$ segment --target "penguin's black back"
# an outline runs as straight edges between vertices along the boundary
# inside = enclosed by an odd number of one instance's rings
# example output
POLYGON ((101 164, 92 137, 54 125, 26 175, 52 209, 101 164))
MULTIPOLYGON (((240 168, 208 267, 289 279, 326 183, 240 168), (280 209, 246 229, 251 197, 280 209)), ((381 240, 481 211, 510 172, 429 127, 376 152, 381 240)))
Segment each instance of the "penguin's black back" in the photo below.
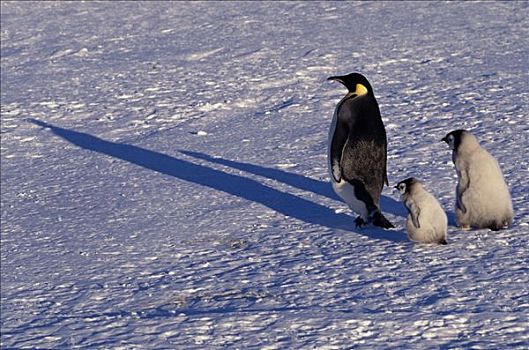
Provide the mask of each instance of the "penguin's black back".
POLYGON ((365 95, 355 96, 344 100, 339 107, 338 112, 338 123, 348 127, 348 137, 342 153, 341 162, 342 176, 347 181, 359 180, 363 182, 367 190, 375 202, 378 206, 381 191, 387 178, 386 171, 386 160, 387 140, 377 101, 373 95, 370 93, 365 95))

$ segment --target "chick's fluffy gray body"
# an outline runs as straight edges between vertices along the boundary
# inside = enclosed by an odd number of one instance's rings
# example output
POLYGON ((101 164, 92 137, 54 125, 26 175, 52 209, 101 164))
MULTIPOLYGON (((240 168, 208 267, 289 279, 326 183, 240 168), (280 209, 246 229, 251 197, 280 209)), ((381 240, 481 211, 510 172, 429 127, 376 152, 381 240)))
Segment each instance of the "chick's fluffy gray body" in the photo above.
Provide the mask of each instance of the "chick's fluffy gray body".
POLYGON ((426 191, 418 179, 410 178, 396 185, 401 192, 401 197, 407 209, 409 214, 406 221, 406 227, 409 239, 416 242, 427 243, 437 243, 446 244, 447 234, 447 217, 445 212, 435 197, 427 191, 426 191))
POLYGON ((456 217, 458 226, 465 228, 489 228, 493 230, 498 230, 512 224, 513 216, 512 202, 509 191, 498 162, 490 153, 480 146, 478 141, 469 131, 457 130, 447 135, 447 143, 451 134, 454 141, 452 146, 453 150, 452 158, 458 175, 458 183, 456 189, 456 217))

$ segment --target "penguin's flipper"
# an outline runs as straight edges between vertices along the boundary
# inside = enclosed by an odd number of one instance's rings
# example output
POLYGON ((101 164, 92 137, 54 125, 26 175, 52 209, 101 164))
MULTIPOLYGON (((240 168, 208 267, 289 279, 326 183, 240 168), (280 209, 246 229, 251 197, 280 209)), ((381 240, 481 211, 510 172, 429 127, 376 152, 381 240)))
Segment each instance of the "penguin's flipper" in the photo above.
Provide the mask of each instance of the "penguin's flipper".
POLYGON ((456 197, 456 207, 460 209, 463 213, 464 213, 468 212, 463 202, 463 196, 464 194, 468 189, 470 185, 470 179, 466 171, 458 171, 459 182, 458 183, 457 187, 458 191, 458 195, 456 197))
POLYGON ((462 211, 462 213, 466 213, 467 210, 466 209, 465 204, 464 206, 461 196, 462 198, 462 194, 456 198, 456 207, 462 211))
POLYGON ((344 148, 348 138, 349 130, 347 124, 342 122, 338 120, 339 125, 336 126, 336 129, 331 142, 330 155, 332 167, 332 174, 336 182, 340 182, 342 178, 342 170, 341 161, 344 148))
POLYGON ((385 158, 384 161, 384 166, 385 182, 386 186, 389 186, 389 183, 387 173, 387 141, 386 141, 384 149, 385 158))
POLYGON ((413 200, 409 200, 405 202, 406 209, 407 208, 410 215, 413 223, 416 228, 420 228, 419 215, 420 217, 420 209, 416 206, 414 201, 413 200))

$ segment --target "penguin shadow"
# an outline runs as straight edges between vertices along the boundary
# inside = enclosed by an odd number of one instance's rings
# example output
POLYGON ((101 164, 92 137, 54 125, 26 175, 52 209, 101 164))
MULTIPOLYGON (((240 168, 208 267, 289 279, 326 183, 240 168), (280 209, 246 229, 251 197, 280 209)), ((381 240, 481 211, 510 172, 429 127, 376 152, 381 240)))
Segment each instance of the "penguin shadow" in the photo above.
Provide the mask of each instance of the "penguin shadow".
MULTIPOLYGON (((232 174, 154 151, 128 144, 112 142, 87 134, 55 126, 39 120, 29 119, 30 122, 41 127, 49 130, 55 135, 83 149, 119 159, 187 182, 203 186, 261 204, 279 213, 307 223, 347 231, 352 231, 370 238, 387 240, 395 242, 407 241, 405 235, 398 231, 388 231, 377 228, 366 228, 359 230, 354 230, 353 216, 335 213, 332 209, 302 198, 292 194, 274 189, 249 178, 232 174)), ((278 175, 285 180, 292 180, 299 185, 308 186, 324 193, 328 193, 320 182, 284 172, 284 174, 276 173, 269 173, 278 175)), ((257 171, 261 167, 246 165, 257 171)), ((265 172, 273 170, 262 168, 260 170, 265 172)), ((215 159, 208 156, 202 155, 208 159, 215 159)))
MULTIPOLYGON (((288 172, 278 169, 265 167, 247 163, 224 159, 217 157, 213 157, 203 153, 183 150, 179 150, 179 152, 191 157, 226 166, 246 172, 278 181, 305 191, 311 192, 327 198, 341 202, 342 201, 331 188, 330 182, 312 179, 302 175, 288 172)), ((396 216, 407 217, 407 212, 403 204, 388 196, 382 195, 380 199, 380 205, 383 212, 391 213, 396 216)))

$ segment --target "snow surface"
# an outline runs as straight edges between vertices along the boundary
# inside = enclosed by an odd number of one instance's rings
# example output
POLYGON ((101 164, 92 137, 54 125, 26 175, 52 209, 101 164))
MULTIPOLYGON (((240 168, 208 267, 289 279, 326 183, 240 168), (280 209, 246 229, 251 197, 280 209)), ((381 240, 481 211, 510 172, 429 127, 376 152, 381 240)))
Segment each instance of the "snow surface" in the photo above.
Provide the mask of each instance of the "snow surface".
POLYGON ((526 349, 529 345, 529 170, 528 75, 529 2, 12 2, 1 1, 1 348, 201 349, 205 348, 282 349, 406 348, 411 349, 526 349), (354 229, 353 216, 331 191, 326 166, 327 134, 335 105, 345 93, 344 87, 326 81, 327 76, 363 72, 374 87, 389 137, 388 164, 390 185, 414 175, 439 199, 449 216, 449 245, 416 245, 405 238, 405 209, 389 186, 383 190, 382 209, 398 228, 386 231, 375 228, 354 229), (453 215, 456 175, 448 148, 438 140, 457 127, 471 130, 500 163, 511 190, 515 211, 514 227, 497 233, 486 230, 458 231, 453 215))

